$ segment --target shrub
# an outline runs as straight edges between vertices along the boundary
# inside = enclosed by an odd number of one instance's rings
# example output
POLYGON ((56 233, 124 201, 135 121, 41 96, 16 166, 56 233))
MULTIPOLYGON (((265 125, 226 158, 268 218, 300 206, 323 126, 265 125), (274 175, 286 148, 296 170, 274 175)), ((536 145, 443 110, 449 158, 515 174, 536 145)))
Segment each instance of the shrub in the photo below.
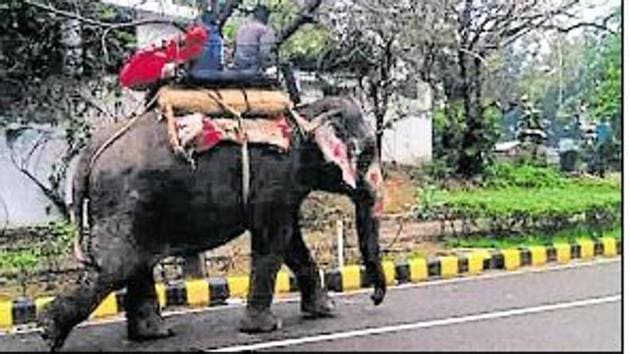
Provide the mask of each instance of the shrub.
POLYGON ((439 219, 445 222, 449 220, 464 220, 463 233, 469 233, 468 225, 474 225, 481 220, 487 222, 487 229, 498 234, 524 234, 534 231, 554 232, 581 224, 585 225, 589 230, 600 233, 606 228, 619 223, 621 206, 620 181, 586 177, 576 178, 567 178, 551 168, 537 167, 529 165, 512 166, 505 164, 497 164, 487 171, 484 187, 467 190, 438 190, 424 189, 417 195, 415 212, 418 218, 424 220, 439 219))
POLYGON ((560 186, 567 184, 567 179, 561 175, 558 171, 552 168, 535 166, 530 164, 513 165, 508 163, 497 163, 487 168, 485 175, 484 185, 488 187, 500 188, 509 187, 515 187, 534 188, 560 186))

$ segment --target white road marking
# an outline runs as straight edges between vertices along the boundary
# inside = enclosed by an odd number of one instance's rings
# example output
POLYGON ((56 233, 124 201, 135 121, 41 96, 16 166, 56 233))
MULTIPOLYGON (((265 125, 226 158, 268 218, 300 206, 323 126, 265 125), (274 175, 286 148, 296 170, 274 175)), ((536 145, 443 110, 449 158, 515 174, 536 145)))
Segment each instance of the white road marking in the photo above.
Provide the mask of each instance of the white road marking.
MULTIPOLYGON (((490 270, 475 276, 456 277, 449 279, 431 279, 418 283, 406 283, 389 287, 387 291, 392 291, 413 288, 441 286, 446 284, 459 283, 482 280, 490 280, 499 278, 517 276, 519 275, 557 271, 589 267, 612 263, 621 263, 621 257, 615 257, 615 258, 591 260, 588 262, 577 262, 564 265, 552 265, 538 268, 536 267, 529 267, 513 271, 495 270, 490 270)), ((214 311, 224 311, 245 306, 245 301, 241 299, 228 299, 228 305, 209 307, 194 309, 188 308, 180 310, 173 310, 162 312, 163 317, 167 318, 173 316, 178 316, 195 313, 202 313, 214 311)), ((125 321, 124 313, 121 313, 114 317, 106 319, 97 319, 82 323, 77 326, 79 328, 111 324, 125 321)), ((330 297, 341 297, 372 293, 372 288, 365 288, 352 291, 344 292, 329 292, 330 297)), ((17 333, 24 334, 42 332, 40 328, 28 328, 4 332, 0 331, 0 337, 17 333)), ((289 303, 299 301, 299 296, 289 296, 287 297, 274 299, 274 304, 279 303, 289 303)))
POLYGON ((338 333, 321 335, 259 343, 218 348, 205 350, 209 352, 223 352, 254 351, 258 350, 320 342, 374 335, 418 329, 444 326, 510 317, 582 307, 591 306, 621 301, 621 294, 599 298, 592 298, 578 301, 559 303, 547 305, 471 315, 460 317, 453 317, 436 320, 418 322, 414 323, 375 328, 371 328, 338 333))

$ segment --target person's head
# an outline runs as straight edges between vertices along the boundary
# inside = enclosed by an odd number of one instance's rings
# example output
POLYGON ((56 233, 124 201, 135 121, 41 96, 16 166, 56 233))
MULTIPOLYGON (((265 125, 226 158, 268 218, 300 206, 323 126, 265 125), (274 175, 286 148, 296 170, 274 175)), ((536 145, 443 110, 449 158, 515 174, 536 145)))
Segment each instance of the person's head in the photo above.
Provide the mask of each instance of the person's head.
POLYGON ((202 14, 201 19, 203 23, 209 26, 216 25, 217 23, 214 13, 211 10, 207 9, 202 14))
POLYGON ((267 24, 269 19, 270 11, 267 6, 260 4, 256 6, 252 12, 253 17, 258 21, 264 24, 267 24))

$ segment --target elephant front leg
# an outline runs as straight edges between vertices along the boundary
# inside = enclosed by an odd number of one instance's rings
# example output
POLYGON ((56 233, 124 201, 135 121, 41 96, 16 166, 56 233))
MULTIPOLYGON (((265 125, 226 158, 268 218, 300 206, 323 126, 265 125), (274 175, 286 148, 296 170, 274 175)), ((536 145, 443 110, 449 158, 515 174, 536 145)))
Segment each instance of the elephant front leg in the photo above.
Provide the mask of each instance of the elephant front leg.
POLYGON ((285 262, 297 278, 301 296, 301 310, 308 318, 325 317, 331 317, 335 315, 335 307, 334 303, 327 293, 322 284, 319 274, 319 270, 312 256, 303 239, 299 226, 296 221, 293 230, 293 234, 291 238, 288 250, 285 256, 285 262))
POLYGON ((139 341, 169 337, 174 335, 173 331, 166 326, 165 322, 160 313, 159 305, 155 288, 155 283, 151 269, 148 265, 140 269, 127 283, 127 292, 125 298, 125 306, 127 321, 128 338, 132 340, 139 341))
POLYGON ((269 332, 281 328, 281 320, 274 315, 270 309, 274 293, 277 274, 283 262, 283 256, 291 235, 291 227, 266 228, 258 231, 252 231, 252 256, 249 291, 246 310, 240 324, 240 331, 247 333, 269 332))

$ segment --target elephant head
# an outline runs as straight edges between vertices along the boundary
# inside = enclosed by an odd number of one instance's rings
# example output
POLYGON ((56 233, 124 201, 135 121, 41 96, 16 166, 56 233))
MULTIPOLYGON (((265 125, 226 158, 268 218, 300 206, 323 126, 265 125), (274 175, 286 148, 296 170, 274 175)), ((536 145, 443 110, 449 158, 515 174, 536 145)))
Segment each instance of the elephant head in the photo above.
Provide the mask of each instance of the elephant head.
POLYGON ((312 189, 344 194, 350 197, 355 205, 357 229, 361 253, 368 277, 375 288, 372 298, 376 306, 382 302, 386 289, 385 278, 380 260, 379 233, 379 218, 382 211, 382 176, 374 131, 364 119, 359 105, 353 99, 338 97, 328 97, 298 108, 298 113, 307 119, 308 140, 301 159, 304 165, 302 174, 312 189))

